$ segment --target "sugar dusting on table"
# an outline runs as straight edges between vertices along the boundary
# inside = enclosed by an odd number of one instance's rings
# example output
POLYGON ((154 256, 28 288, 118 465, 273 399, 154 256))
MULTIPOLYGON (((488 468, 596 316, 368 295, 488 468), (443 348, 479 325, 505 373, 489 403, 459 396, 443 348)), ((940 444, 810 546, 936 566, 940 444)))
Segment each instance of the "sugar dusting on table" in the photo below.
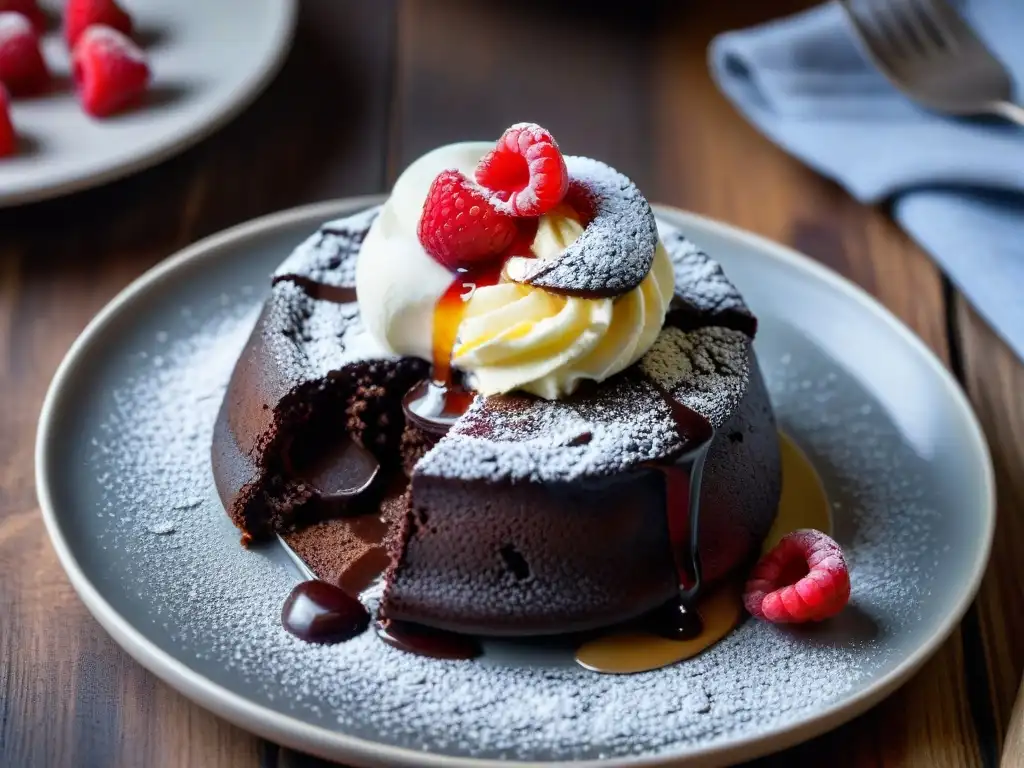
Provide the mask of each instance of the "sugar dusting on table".
POLYGON ((137 378, 118 390, 95 450, 116 470, 97 477, 106 501, 97 514, 113 516, 103 545, 130 553, 131 562, 122 586, 130 599, 149 606, 150 630, 170 652, 204 674, 245 685, 245 694, 271 708, 348 733, 433 752, 527 759, 565 759, 683 750, 754 735, 819 713, 841 701, 861 677, 875 674, 887 664, 877 639, 914 621, 912 602, 930 580, 927 571, 911 582, 894 583, 899 560, 929 546, 932 512, 923 502, 912 456, 894 449, 885 422, 855 418, 866 402, 853 400, 827 376, 812 380, 791 360, 764 361, 782 420, 817 461, 826 463, 834 497, 848 500, 836 511, 837 535, 850 557, 853 585, 852 606, 839 622, 816 629, 787 629, 749 621, 704 654, 670 668, 631 676, 603 676, 563 663, 528 666, 506 664, 500 654, 474 662, 446 662, 403 653, 383 644, 371 632, 338 646, 307 645, 280 629, 280 606, 298 577, 264 552, 242 549, 214 491, 209 456, 212 425, 232 368, 256 315, 252 298, 242 298, 184 337, 159 339, 160 364, 150 355, 137 378))

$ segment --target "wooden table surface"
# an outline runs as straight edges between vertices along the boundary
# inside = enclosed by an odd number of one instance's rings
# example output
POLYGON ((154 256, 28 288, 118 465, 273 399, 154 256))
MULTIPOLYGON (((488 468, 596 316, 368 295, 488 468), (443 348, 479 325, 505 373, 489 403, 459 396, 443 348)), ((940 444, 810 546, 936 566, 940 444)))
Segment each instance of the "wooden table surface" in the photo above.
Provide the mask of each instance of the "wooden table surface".
POLYGON ((997 766, 1004 743, 1019 743, 1013 754, 1024 764, 1019 735, 1007 737, 1024 658, 1024 517, 1024 369, 923 252, 896 228, 882 209, 860 206, 836 186, 787 156, 750 127, 716 91, 707 74, 704 51, 713 34, 764 20, 807 3, 632 0, 613 12, 595 12, 588 2, 433 0, 310 0, 304 3, 295 46, 281 74, 251 109, 217 135, 169 162, 124 181, 57 201, 0 212, 0 654, 0 766, 201 766, 208 768, 323 765, 266 742, 206 713, 139 666, 108 637, 80 603, 59 566, 43 528, 34 491, 32 456, 36 421, 46 386, 68 347, 93 314, 133 278, 182 247, 233 224, 296 204, 387 189, 400 169, 430 147, 463 138, 496 136, 513 121, 530 120, 544 124, 570 151, 604 159, 632 177, 650 198, 721 219, 798 248, 866 288, 923 338, 968 392, 991 443, 999 490, 999 521, 993 558, 978 598, 958 629, 920 673, 889 699, 856 721, 757 766, 997 766))

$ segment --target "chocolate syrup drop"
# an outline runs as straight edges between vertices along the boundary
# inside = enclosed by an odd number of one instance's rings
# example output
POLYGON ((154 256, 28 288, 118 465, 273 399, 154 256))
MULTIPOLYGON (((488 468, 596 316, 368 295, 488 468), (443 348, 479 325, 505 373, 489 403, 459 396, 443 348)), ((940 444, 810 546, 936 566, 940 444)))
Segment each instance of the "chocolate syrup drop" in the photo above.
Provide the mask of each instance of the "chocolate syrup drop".
POLYGON ((679 596, 671 599, 661 606, 647 614, 641 621, 641 626, 660 636, 674 640, 688 640, 698 637, 703 631, 703 621, 693 602, 679 596))
POLYGON ((452 384, 446 384, 424 379, 407 392, 403 398, 402 404, 407 421, 426 432, 439 437, 444 436, 459 417, 467 410, 473 399, 473 393, 452 384))
POLYGON ((370 623, 370 614, 361 602, 340 588, 320 580, 310 580, 298 584, 289 595, 284 604, 281 618, 284 629, 304 641, 322 644, 335 643, 348 640, 363 632, 370 623))
MULTIPOLYGON (((601 633, 581 645, 576 652, 576 661, 584 668, 602 673, 615 674, 638 673, 660 668, 695 656, 721 640, 747 616, 742 604, 743 581, 735 578, 701 592, 698 605, 703 628, 698 636, 690 638, 673 638, 674 642, 666 643, 657 633, 655 624, 637 622, 634 627, 639 632, 620 632, 601 633)), ((814 528, 830 534, 832 529, 828 500, 820 479, 810 461, 790 438, 780 433, 782 464, 782 490, 777 517, 762 547, 762 552, 769 552, 786 533, 802 528, 814 528)), ((680 604, 674 599, 663 606, 663 610, 671 610, 680 604)), ((655 621, 659 618, 657 609, 644 618, 655 621)))
POLYGON ((460 660, 471 659, 481 655, 482 649, 478 641, 473 637, 435 629, 411 622, 388 620, 381 620, 376 623, 377 635, 387 644, 404 651, 434 658, 460 660))
POLYGON ((679 592, 677 596, 645 617, 644 623, 655 633, 671 639, 690 639, 700 634, 703 628, 701 618, 695 607, 702 585, 699 545, 699 529, 701 484, 706 457, 715 435, 715 429, 705 417, 680 403, 667 390, 655 385, 670 410, 678 433, 687 449, 670 464, 656 466, 665 479, 666 511, 673 556, 679 581, 679 592))
POLYGON ((424 380, 411 389, 403 399, 403 408, 407 419, 422 430, 437 436, 443 436, 457 419, 466 411, 473 399, 473 393, 463 388, 452 373, 451 359, 466 306, 478 288, 497 284, 501 277, 501 263, 492 263, 473 270, 457 270, 450 285, 436 303, 433 316, 432 345, 432 380, 424 380))

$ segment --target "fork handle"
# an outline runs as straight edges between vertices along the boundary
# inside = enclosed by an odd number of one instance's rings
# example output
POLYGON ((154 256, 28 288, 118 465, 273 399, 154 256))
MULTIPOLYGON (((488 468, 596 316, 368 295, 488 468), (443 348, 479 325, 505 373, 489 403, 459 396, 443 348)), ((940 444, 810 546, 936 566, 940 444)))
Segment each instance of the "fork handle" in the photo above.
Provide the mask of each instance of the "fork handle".
POLYGON ((993 111, 997 114, 1024 127, 1024 107, 1008 101, 1000 101, 993 104, 993 111))

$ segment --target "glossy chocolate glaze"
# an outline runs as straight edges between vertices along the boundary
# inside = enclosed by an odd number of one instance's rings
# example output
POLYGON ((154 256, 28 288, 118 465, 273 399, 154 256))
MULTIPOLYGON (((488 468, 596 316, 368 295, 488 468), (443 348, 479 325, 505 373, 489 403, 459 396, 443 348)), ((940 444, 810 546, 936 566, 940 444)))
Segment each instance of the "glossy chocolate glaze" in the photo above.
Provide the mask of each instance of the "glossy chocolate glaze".
POLYGON ((696 605, 702 586, 702 574, 700 549, 701 489, 706 459, 715 434, 714 428, 706 418, 675 400, 668 391, 658 390, 671 411, 678 433, 687 449, 672 462, 658 467, 665 478, 665 510, 679 583, 678 595, 650 613, 642 623, 655 633, 671 639, 689 639, 701 634, 702 624, 696 605))

